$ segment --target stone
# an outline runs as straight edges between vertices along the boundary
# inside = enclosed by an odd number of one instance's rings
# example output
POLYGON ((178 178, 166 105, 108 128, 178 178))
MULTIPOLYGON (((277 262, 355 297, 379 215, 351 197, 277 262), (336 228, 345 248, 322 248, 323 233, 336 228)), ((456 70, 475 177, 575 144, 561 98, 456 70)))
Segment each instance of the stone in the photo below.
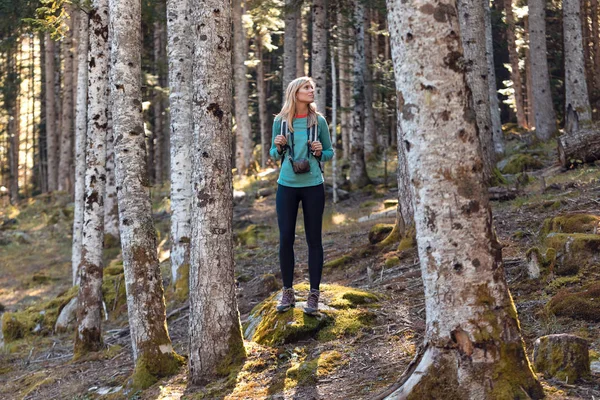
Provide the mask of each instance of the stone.
POLYGON ((273 189, 269 187, 264 187, 266 188, 261 188, 257 191, 256 196, 256 198, 266 197, 272 195, 273 193, 273 189))
POLYGON ((61 311, 59 315, 55 324, 55 332, 63 332, 71 330, 75 325, 76 319, 77 301, 77 297, 73 297, 61 311))
POLYGON ((590 375, 589 345, 585 339, 574 335, 566 334, 555 334, 538 338, 534 344, 534 351, 533 355, 534 365, 536 372, 541 373, 547 378, 555 378, 567 383, 573 383, 590 375))

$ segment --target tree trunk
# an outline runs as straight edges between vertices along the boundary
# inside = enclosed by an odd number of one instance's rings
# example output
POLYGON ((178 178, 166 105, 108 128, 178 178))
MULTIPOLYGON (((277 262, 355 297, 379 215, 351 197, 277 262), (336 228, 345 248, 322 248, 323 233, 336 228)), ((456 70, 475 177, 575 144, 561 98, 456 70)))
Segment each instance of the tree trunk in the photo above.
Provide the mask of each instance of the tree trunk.
POLYGON ((341 123, 340 127, 343 152, 343 160, 349 160, 350 150, 350 131, 351 127, 350 104, 350 88, 351 84, 350 80, 349 65, 350 58, 348 50, 346 28, 347 22, 342 13, 338 12, 337 18, 338 32, 338 56, 340 105, 341 123))
POLYGON ((488 84, 492 129, 493 146, 495 154, 504 154, 504 144, 500 111, 497 89, 494 63, 493 44, 491 13, 489 2, 484 0, 485 14, 486 44, 486 54, 488 77, 488 84))
POLYGON ((485 182, 490 182, 493 175, 493 170, 495 163, 495 156, 492 132, 492 126, 490 106, 489 75, 486 51, 486 37, 485 18, 486 20, 485 8, 482 0, 457 0, 461 36, 466 66, 466 76, 468 85, 472 95, 472 103, 471 107, 475 112, 475 117, 479 133, 478 135, 483 156, 484 176, 485 182))
MULTIPOLYGON (((153 159, 149 159, 149 166, 153 169, 154 182, 158 184, 162 184, 163 160, 163 152, 164 142, 163 125, 164 121, 163 114, 163 106, 161 80, 161 70, 160 66, 161 60, 161 36, 162 22, 157 19, 153 25, 153 41, 154 71, 156 75, 156 86, 154 87, 153 106, 153 128, 152 137, 154 145, 154 150, 153 159)), ((158 6, 159 11, 162 7, 158 6)))
POLYGON ((536 136, 543 141, 547 141, 552 135, 556 133, 556 118, 552 101, 547 56, 545 12, 545 0, 529 0, 529 28, 530 50, 531 84, 533 95, 533 102, 536 136))
POLYGON ((513 86, 515 101, 515 106, 518 126, 525 128, 529 128, 527 121, 524 108, 524 104, 523 83, 521 77, 521 73, 519 65, 519 58, 516 45, 516 37, 515 33, 516 29, 515 19, 512 6, 513 0, 504 0, 507 29, 507 40, 511 70, 510 74, 513 86))
POLYGON ((50 33, 45 33, 45 82, 46 130, 47 168, 48 190, 52 192, 58 190, 58 185, 57 181, 58 175, 58 138, 56 126, 55 95, 55 64, 54 60, 55 46, 55 42, 50 37, 50 33))
POLYGON ((582 30, 582 21, 580 12, 581 8, 580 0, 565 0, 563 4, 564 57, 565 63, 565 110, 571 108, 577 113, 580 123, 584 124, 591 122, 591 108, 589 100, 586 79, 586 66, 584 58, 582 30))
POLYGON ((246 174, 252 160, 252 148, 251 125, 248 113, 248 81, 246 77, 246 69, 245 62, 247 53, 245 44, 246 38, 242 23, 242 0, 233 0, 232 5, 233 30, 234 38, 233 49, 235 93, 235 112, 236 134, 236 167, 238 175, 246 174))
POLYGON ((437 10, 425 0, 388 0, 388 14, 399 104, 401 128, 409 172, 415 195, 414 207, 418 247, 425 292, 426 326, 423 349, 415 363, 416 367, 390 399, 416 398, 421 399, 505 399, 526 396, 536 399, 543 398, 543 391, 528 363, 515 309, 506 284, 499 246, 494 234, 486 187, 483 182, 481 154, 477 138, 476 121, 467 115, 473 113, 467 87, 465 66, 455 63, 463 57, 456 0, 449 0, 437 3, 437 10))
MULTIPOLYGON (((332 146, 335 150, 337 141, 337 78, 335 60, 335 49, 331 49, 331 63, 332 97, 332 115, 331 124, 332 142, 332 146)), ((332 177, 333 199, 334 204, 338 202, 337 187, 337 158, 334 152, 334 156, 332 159, 332 177)))
POLYGON ((535 120, 533 92, 532 86, 531 65, 531 54, 530 50, 531 46, 531 43, 529 35, 529 19, 528 15, 523 17, 525 35, 527 38, 527 46, 525 50, 525 54, 526 92, 526 112, 528 129, 535 129, 535 120))
POLYGON ((183 288, 186 294, 188 290, 187 274, 182 272, 184 268, 189 268, 189 250, 191 233, 190 212, 192 197, 191 175, 192 171, 191 152, 193 127, 192 100, 192 51, 193 43, 192 38, 191 9, 189 0, 167 0, 167 19, 170 103, 171 122, 170 126, 171 146, 171 243, 171 271, 172 283, 176 289, 183 288))
MULTIPOLYGON (((19 98, 20 91, 17 82, 12 81, 9 85, 15 88, 12 91, 12 97, 11 104, 6 106, 10 116, 8 124, 9 150, 9 185, 10 201, 12 205, 16 205, 19 201, 19 175, 18 177, 19 161, 20 133, 19 98)), ((18 38, 12 48, 7 51, 7 65, 9 74, 15 77, 19 77, 17 55, 19 54, 20 44, 18 38)))
POLYGON ((598 0, 591 0, 592 26, 593 50, 593 63, 594 87, 596 91, 600 93, 600 38, 599 21, 600 17, 598 4, 598 0))
POLYGON ((64 63, 63 78, 63 85, 60 93, 62 97, 61 117, 60 150, 60 157, 58 173, 58 190, 70 192, 73 188, 73 183, 71 180, 71 167, 73 160, 73 149, 72 147, 73 139, 73 73, 74 55, 72 38, 75 25, 73 20, 74 12, 74 7, 70 4, 67 8, 67 14, 71 16, 68 21, 68 31, 62 44, 62 50, 64 63))
POLYGON ((74 193, 74 211, 73 230, 72 253, 72 278, 73 286, 79 285, 79 270, 82 254, 82 231, 84 220, 84 201, 86 166, 87 109, 88 105, 88 26, 89 22, 88 13, 78 9, 76 11, 79 15, 76 20, 77 26, 73 28, 79 30, 78 38, 77 61, 78 69, 77 82, 75 124, 76 122, 75 137, 75 170, 74 193))
POLYGON ((376 153, 376 135, 374 115, 373 104, 373 84, 371 68, 373 61, 371 55, 371 35, 367 32, 370 27, 370 13, 368 9, 363 20, 363 21, 365 57, 364 82, 364 147, 365 161, 372 160, 376 153))
POLYGON ((269 157, 269 152, 271 144, 271 132, 268 128, 267 99, 267 89, 265 79, 265 70, 263 58, 262 33, 258 32, 255 39, 257 52, 256 56, 259 61, 256 66, 257 82, 256 81, 257 89, 258 105, 261 140, 261 167, 266 168, 269 157))
MULTIPOLYGON (((109 103, 107 111, 106 153, 106 180, 104 202, 104 226, 105 238, 104 243, 110 242, 111 245, 116 245, 120 242, 119 219, 115 173, 114 144, 111 99, 109 95, 109 103)), ((109 38, 109 48, 110 46, 110 36, 109 38)))
POLYGON ((172 347, 166 324, 166 315, 162 284, 157 253, 156 232, 153 224, 148 180, 145 167, 145 145, 142 112, 141 79, 141 8, 139 0, 109 0, 110 26, 112 33, 110 73, 115 160, 115 169, 123 260, 129 319, 135 368, 133 380, 134 386, 145 386, 152 383, 146 378, 165 376, 176 372, 181 362, 172 347))
POLYGON ((296 77, 301 77, 306 75, 305 69, 304 50, 303 24, 302 11, 302 1, 297 5, 296 26, 296 77))
POLYGON ((351 154, 350 177, 351 185, 355 188, 361 188, 371 183, 367 174, 364 153, 365 122, 364 120, 365 108, 364 85, 366 64, 365 62, 364 29, 364 6, 360 0, 355 0, 354 8, 355 28, 354 53, 354 79, 353 86, 354 108, 352 118, 353 128, 351 136, 351 154))
MULTIPOLYGON (((85 160, 85 206, 82 239, 82 257, 80 267, 80 286, 78 296, 78 307, 77 316, 78 326, 75 338, 74 354, 75 358, 88 352, 97 351, 102 348, 102 333, 101 324, 103 262, 102 258, 104 233, 104 206, 106 175, 106 136, 108 124, 109 88, 108 76, 109 72, 108 17, 108 0, 94 0, 89 16, 90 23, 88 69, 81 64, 79 68, 88 70, 88 130, 85 160)), ((79 36, 82 41, 84 32, 79 36)), ((81 19, 88 20, 82 15, 81 19)))
POLYGON ((574 129, 570 132, 566 132, 558 138, 558 149, 559 159, 562 166, 566 167, 583 162, 593 162, 600 159, 600 125, 596 124, 591 126, 585 126, 574 129))
POLYGON ((198 28, 193 30, 195 43, 193 59, 194 117, 192 185, 194 189, 192 208, 192 229, 190 277, 189 366, 190 383, 203 385, 218 376, 228 375, 232 365, 240 363, 245 355, 235 291, 232 218, 233 214, 233 199, 231 165, 231 68, 231 10, 229 0, 193 0, 193 18, 198 28))
POLYGON ((325 114, 326 110, 326 97, 327 87, 326 83, 327 71, 327 12, 325 0, 313 0, 312 13, 312 40, 311 63, 311 75, 314 80, 316 85, 314 98, 317 108, 321 113, 325 114))
POLYGON ((295 0, 285 0, 284 14, 285 14, 284 42, 283 65, 283 96, 285 100, 285 91, 289 83, 296 78, 296 39, 297 17, 297 9, 295 0))
MULTIPOLYGON (((593 88, 594 74, 593 68, 594 69, 592 53, 593 47, 592 31, 589 22, 592 18, 591 11, 591 5, 589 0, 580 0, 579 5, 580 27, 582 35, 582 47, 584 63, 584 74, 586 78, 586 86, 588 90, 588 99, 592 93, 589 89, 593 88)), ((565 25, 564 18, 564 11, 565 7, 563 5, 563 30, 565 25)), ((566 56, 567 49, 563 50, 566 56)), ((573 7, 570 4, 568 8, 573 7)))

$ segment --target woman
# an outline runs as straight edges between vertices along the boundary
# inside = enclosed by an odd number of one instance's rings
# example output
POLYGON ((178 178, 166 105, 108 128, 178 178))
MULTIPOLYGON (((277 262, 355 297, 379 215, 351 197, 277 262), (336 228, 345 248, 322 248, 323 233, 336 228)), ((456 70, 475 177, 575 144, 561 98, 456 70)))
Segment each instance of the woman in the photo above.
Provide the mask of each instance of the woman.
POLYGON ((303 312, 312 315, 318 312, 319 289, 323 267, 322 222, 325 198, 322 172, 320 168, 320 162, 329 160, 334 156, 326 120, 316 109, 314 101, 314 83, 310 77, 300 77, 291 82, 286 89, 284 104, 280 113, 276 116, 273 126, 273 140, 269 155, 276 160, 282 160, 276 198, 276 206, 280 236, 279 258, 283 282, 283 291, 282 298, 277 307, 278 312, 284 312, 295 306, 295 296, 293 286, 295 260, 293 246, 295 235, 295 226, 299 203, 302 202, 309 259, 310 292, 303 312))

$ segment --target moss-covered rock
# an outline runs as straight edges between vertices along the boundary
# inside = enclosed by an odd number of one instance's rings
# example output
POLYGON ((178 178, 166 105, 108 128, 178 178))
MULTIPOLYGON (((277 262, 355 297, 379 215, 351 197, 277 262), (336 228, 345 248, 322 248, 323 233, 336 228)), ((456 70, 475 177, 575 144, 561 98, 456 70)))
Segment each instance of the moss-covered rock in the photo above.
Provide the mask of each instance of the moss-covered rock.
POLYGON ((544 236, 552 232, 561 233, 584 233, 591 234, 598 232, 600 224, 600 216, 589 214, 571 214, 569 215, 562 215, 555 217, 546 219, 543 224, 542 233, 544 236))
POLYGON ((317 357, 310 360, 303 359, 303 360, 297 362, 293 362, 291 367, 286 371, 285 388, 288 390, 294 387, 303 385, 312 384, 325 377, 330 374, 346 362, 343 357, 342 354, 337 351, 325 351, 317 357))
POLYGON ((394 227, 394 224, 375 224, 370 230, 368 235, 368 239, 371 244, 375 244, 380 242, 384 240, 392 231, 394 227))
POLYGON ((69 303, 71 299, 77 295, 78 287, 73 287, 51 300, 41 303, 36 304, 23 311, 17 312, 7 312, 2 315, 2 332, 6 343, 17 340, 33 334, 45 336, 53 332, 56 321, 60 312, 65 305, 69 303))
POLYGON ((310 337, 315 337, 321 340, 326 341, 345 336, 356 334, 373 323, 375 316, 368 308, 378 303, 378 297, 371 293, 352 288, 336 285, 321 285, 320 312, 317 316, 309 316, 304 314, 298 301, 308 294, 309 288, 308 284, 300 284, 295 287, 297 298, 296 307, 284 313, 278 313, 275 308, 281 293, 274 294, 253 309, 244 328, 246 339, 251 340, 263 345, 274 346, 293 342, 310 337))
POLYGON ((571 275, 576 274, 582 269, 600 264, 600 235, 577 233, 556 233, 552 232, 546 237, 545 242, 546 247, 554 249, 556 253, 556 263, 555 272, 559 275, 571 275))
POLYGON ((557 293, 550 301, 547 306, 551 312, 558 316, 563 316, 597 322, 600 322, 600 281, 585 286, 581 291, 575 291, 563 290, 557 293))
POLYGON ((505 166, 501 170, 503 174, 517 174, 525 171, 529 171, 538 169, 543 168, 543 163, 538 159, 529 154, 517 154, 512 156, 511 156, 505 166))
POLYGON ((250 224, 243 230, 235 234, 235 238, 236 242, 240 245, 248 247, 257 247, 260 241, 264 241, 266 237, 265 233, 272 228, 267 225, 262 225, 250 224))
POLYGON ((590 375, 590 367, 588 343, 585 339, 573 335, 563 334, 557 334, 540 337, 535 341, 533 358, 536 371, 544 374, 547 378, 554 377, 564 382, 573 383, 590 375))

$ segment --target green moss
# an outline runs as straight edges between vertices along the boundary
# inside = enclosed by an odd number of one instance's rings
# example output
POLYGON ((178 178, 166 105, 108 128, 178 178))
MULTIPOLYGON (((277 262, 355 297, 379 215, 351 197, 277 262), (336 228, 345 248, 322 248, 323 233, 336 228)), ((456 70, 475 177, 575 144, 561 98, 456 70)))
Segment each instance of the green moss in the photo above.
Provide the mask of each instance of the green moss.
POLYGON ((337 351, 327 351, 320 354, 318 357, 308 361, 304 360, 294 363, 286 372, 285 388, 289 390, 294 387, 304 385, 317 383, 317 379, 321 379, 329 375, 342 365, 345 364, 342 354, 337 351))
POLYGON ((384 209, 386 209, 399 206, 398 205, 398 199, 388 199, 383 202, 384 209))
POLYGON ((371 304, 376 302, 379 300, 377 296, 371 293, 357 289, 331 284, 333 285, 321 285, 322 296, 329 299, 328 304, 332 307, 339 309, 354 308, 360 305, 371 304))
POLYGON ((572 214, 570 215, 564 215, 545 219, 543 225, 542 233, 545 237, 549 232, 568 233, 594 233, 600 223, 600 216, 589 214, 572 214))
POLYGON ((393 230, 395 226, 394 224, 375 224, 370 230, 368 236, 369 241, 372 245, 380 242, 384 240, 393 230))
POLYGON ((143 354, 138 357, 132 377, 132 389, 145 389, 151 386, 161 378, 175 375, 185 363, 185 359, 174 352, 157 354, 143 354))
POLYGON ((104 267, 103 274, 105 276, 113 276, 117 275, 124 274, 124 269, 122 260, 118 262, 111 262, 111 264, 105 268, 104 267))
POLYGON ((327 269, 339 268, 340 267, 344 266, 352 261, 353 258, 349 255, 345 255, 336 259, 325 262, 323 267, 327 269))
POLYGON ((265 225, 259 225, 251 224, 246 227, 243 231, 239 232, 235 235, 237 243, 243 246, 250 247, 250 248, 258 246, 260 241, 264 241, 266 237, 265 231, 271 228, 265 225))
POLYGON ((502 174, 498 168, 494 168, 492 172, 491 185, 492 186, 499 186, 508 184, 508 182, 504 176, 502 174))
POLYGON ((384 263, 387 268, 391 268, 399 264, 400 260, 399 257, 394 256, 385 260, 385 263, 384 263))
POLYGON ((555 378, 565 382, 572 383, 589 376, 590 372, 590 364, 587 343, 583 340, 571 341, 569 345, 569 355, 565 354, 562 344, 554 343, 549 337, 545 336, 540 338, 536 348, 535 367, 538 372, 542 373, 549 378, 555 378), (572 354, 582 355, 582 357, 573 357, 572 354))
POLYGON ((10 312, 2 314, 2 329, 5 341, 10 342, 33 334, 44 336, 52 333, 59 314, 62 309, 71 299, 77 295, 78 287, 76 286, 62 293, 55 298, 48 301, 36 304, 23 311, 17 312, 10 312))
POLYGON ((239 325, 233 327, 230 333, 228 343, 228 352, 222 358, 216 368, 217 374, 221 376, 227 376, 234 370, 239 370, 241 367, 246 357, 246 352, 241 334, 239 325))
POLYGON ((558 316, 563 316, 597 322, 600 322, 600 282, 595 282, 584 287, 581 291, 573 292, 567 290, 563 290, 556 294, 550 301, 547 306, 550 312, 558 316))
POLYGON ((556 273, 560 275, 568 275, 577 274, 582 268, 596 264, 595 258, 600 250, 600 235, 577 233, 568 234, 558 233, 552 233, 545 238, 545 246, 563 254, 561 258, 557 260, 556 273))
POLYGON ((489 396, 490 399, 508 399, 521 400, 540 399, 544 398, 544 392, 542 386, 537 380, 532 368, 526 356, 524 346, 522 342, 518 341, 516 342, 501 342, 500 349, 500 361, 494 365, 494 370, 492 376, 493 387, 489 396), (514 367, 521 364, 520 368, 514 367), (525 360, 526 365, 522 365, 525 360))
POLYGON ((425 376, 422 377, 409 393, 405 400, 443 399, 464 399, 468 398, 467 393, 460 387, 456 377, 457 375, 456 367, 449 359, 449 357, 443 357, 436 363, 431 365, 425 376))
POLYGON ((175 292, 175 296, 178 301, 185 301, 189 296, 189 267, 191 266, 187 263, 180 266, 178 270, 178 278, 174 284, 175 292))
POLYGON ((543 163, 538 159, 529 154, 517 154, 512 156, 502 170, 502 174, 517 174, 525 171, 534 170, 538 169, 543 168, 543 163))
POLYGON ((378 204, 377 202, 372 200, 368 200, 360 204, 359 208, 368 208, 376 206, 378 204))
POLYGON ((375 319, 375 314, 367 310, 357 309, 348 309, 337 311, 329 312, 333 317, 334 323, 327 326, 321 331, 318 334, 317 338, 321 341, 327 341, 355 335, 367 327, 372 326, 375 319))
POLYGON ((102 292, 104 301, 110 317, 114 318, 126 312, 126 288, 124 274, 120 273, 121 274, 109 275, 103 275, 102 292))
POLYGON ((407 231, 406 235, 401 239, 397 250, 400 251, 404 251, 412 248, 416 246, 416 233, 414 229, 410 229, 412 230, 407 231))
POLYGON ((581 278, 580 276, 566 276, 562 277, 559 277, 551 281, 546 287, 546 291, 553 293, 562 288, 566 286, 571 286, 580 282, 581 278))

